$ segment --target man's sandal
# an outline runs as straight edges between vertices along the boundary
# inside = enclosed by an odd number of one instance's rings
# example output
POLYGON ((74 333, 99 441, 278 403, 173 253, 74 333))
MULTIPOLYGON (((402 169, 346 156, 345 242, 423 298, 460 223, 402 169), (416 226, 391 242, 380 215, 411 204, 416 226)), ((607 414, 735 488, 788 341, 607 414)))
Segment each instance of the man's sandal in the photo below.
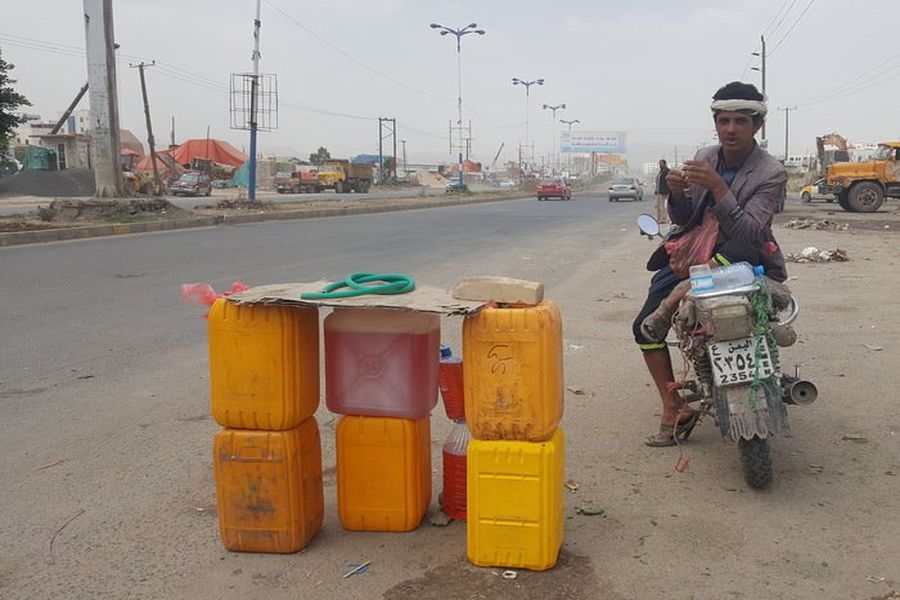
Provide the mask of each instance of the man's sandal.
POLYGON ((690 436, 701 417, 701 411, 692 411, 689 417, 675 425, 666 425, 660 424, 658 432, 645 438, 644 444, 651 447, 666 447, 676 445, 676 436, 678 440, 686 440, 690 436))

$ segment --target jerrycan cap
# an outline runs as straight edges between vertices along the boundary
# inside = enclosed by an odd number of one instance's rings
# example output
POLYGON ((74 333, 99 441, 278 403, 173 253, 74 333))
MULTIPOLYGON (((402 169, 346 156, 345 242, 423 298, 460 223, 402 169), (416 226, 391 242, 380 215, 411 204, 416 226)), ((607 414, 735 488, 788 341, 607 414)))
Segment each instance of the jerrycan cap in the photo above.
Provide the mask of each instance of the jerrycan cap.
POLYGON ((450 347, 442 344, 441 346, 440 344, 440 357, 443 358, 448 358, 452 356, 452 351, 450 347))
POLYGON ((758 265, 753 267, 753 272, 754 276, 760 277, 764 275, 765 274, 765 270, 764 266, 760 265, 758 265))

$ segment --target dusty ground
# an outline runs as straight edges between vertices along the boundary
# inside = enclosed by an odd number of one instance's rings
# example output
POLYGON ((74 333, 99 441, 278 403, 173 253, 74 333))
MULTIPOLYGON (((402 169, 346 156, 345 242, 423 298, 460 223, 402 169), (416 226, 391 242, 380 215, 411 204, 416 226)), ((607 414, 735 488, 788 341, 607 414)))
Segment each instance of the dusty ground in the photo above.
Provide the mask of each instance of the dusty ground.
MULTIPOLYGON (((217 428, 204 409, 186 399, 175 422, 162 422, 153 411, 164 402, 151 393, 171 376, 157 363, 133 375, 133 398, 109 397, 109 403, 140 404, 143 416, 127 447, 111 454, 101 439, 90 441, 91 452, 57 464, 64 451, 48 440, 35 469, 8 483, 10 493, 38 499, 43 491, 63 488, 84 495, 76 469, 90 471, 102 485, 87 512, 74 502, 59 504, 36 520, 28 507, 8 506, 8 519, 29 522, 26 550, 0 557, 0 597, 246 599, 500 599, 878 599, 897 598, 900 586, 900 521, 897 517, 900 468, 900 408, 894 396, 900 386, 897 297, 900 292, 900 214, 851 215, 822 204, 790 204, 780 223, 805 216, 851 224, 847 231, 775 228, 784 250, 796 253, 808 246, 847 251, 849 262, 789 265, 790 284, 802 302, 798 344, 782 353, 784 365, 803 364, 803 374, 817 383, 821 395, 815 405, 790 410, 794 434, 774 441, 776 484, 767 492, 748 491, 741 476, 735 447, 723 443, 711 423, 703 423, 683 449, 693 459, 686 473, 675 472, 678 449, 647 449, 640 440, 655 428, 659 406, 630 335, 630 321, 644 295, 648 275, 641 267, 653 246, 625 227, 604 253, 592 252, 585 233, 576 229, 517 252, 516 274, 556 282, 547 290, 564 314, 566 384, 585 393, 566 393, 567 476, 580 484, 566 499, 566 538, 558 565, 546 573, 519 572, 517 580, 501 579, 498 569, 477 569, 464 561, 465 529, 461 522, 440 529, 425 524, 411 534, 352 534, 342 531, 336 517, 334 461, 334 417, 323 408, 318 415, 324 447, 326 514, 325 527, 303 554, 281 556, 228 553, 217 542, 212 476, 208 464, 209 441, 217 428), (148 476, 136 456, 152 453, 165 468, 155 493, 123 508, 114 499, 148 476), (342 580, 348 562, 371 559, 369 572, 342 580), (603 515, 588 516, 575 511, 584 505, 603 509, 603 515), (143 545, 136 555, 123 555, 134 539, 143 545), (192 473, 187 483, 176 473, 192 473)), ((206 385, 205 360, 179 354, 168 358, 196 367, 196 379, 184 385, 202 395, 206 385)), ((439 447, 448 425, 437 411, 433 420, 434 490, 439 490, 439 447)), ((505 265, 488 253, 478 267, 481 272, 502 272, 505 265)), ((447 319, 443 332, 457 348, 459 320, 447 319)), ((43 390, 6 390, 18 401, 43 390)))

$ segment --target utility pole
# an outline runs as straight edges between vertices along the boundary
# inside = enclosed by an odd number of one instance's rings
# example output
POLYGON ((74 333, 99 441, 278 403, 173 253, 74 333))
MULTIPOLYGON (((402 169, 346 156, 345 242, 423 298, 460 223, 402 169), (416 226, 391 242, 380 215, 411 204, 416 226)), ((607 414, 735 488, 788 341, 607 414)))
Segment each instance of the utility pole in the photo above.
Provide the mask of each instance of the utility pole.
POLYGON ((90 109, 91 139, 90 149, 97 197, 121 197, 122 185, 118 108, 115 63, 115 47, 113 25, 112 0, 83 0, 90 109))
POLYGON ((402 145, 403 162, 404 176, 405 178, 408 174, 408 168, 407 157, 406 144, 407 140, 401 139, 400 141, 402 145))
POLYGON ((149 104, 145 79, 145 68, 149 66, 151 67, 155 65, 155 61, 148 65, 143 61, 137 65, 129 65, 133 68, 138 68, 139 72, 148 138, 148 142, 154 179, 154 195, 161 195, 163 189, 158 170, 155 153, 155 143, 152 129, 149 104))
POLYGON ((253 203, 256 199, 256 153, 258 124, 257 119, 257 107, 259 84, 259 64, 260 54, 259 49, 261 18, 261 0, 257 0, 256 7, 256 17, 254 21, 254 48, 252 56, 253 71, 251 83, 250 116, 249 122, 250 128, 250 145, 248 195, 248 200, 253 203))
POLYGON ((786 164, 789 157, 789 117, 790 111, 798 109, 796 105, 792 107, 778 108, 779 111, 783 111, 785 114, 785 151, 784 158, 786 164))
MULTIPOLYGON (((753 66, 752 70, 760 71, 761 75, 761 90, 765 100, 766 96, 766 44, 765 37, 761 35, 761 51, 752 53, 755 56, 760 56, 761 60, 761 64, 759 68, 753 66)), ((766 125, 764 119, 761 129, 761 139, 765 142, 766 140, 766 125)), ((766 147, 765 143, 763 143, 763 147, 766 147)))
POLYGON ((172 116, 171 121, 171 128, 170 147, 175 147, 176 143, 175 140, 176 140, 175 133, 175 118, 176 117, 172 116))

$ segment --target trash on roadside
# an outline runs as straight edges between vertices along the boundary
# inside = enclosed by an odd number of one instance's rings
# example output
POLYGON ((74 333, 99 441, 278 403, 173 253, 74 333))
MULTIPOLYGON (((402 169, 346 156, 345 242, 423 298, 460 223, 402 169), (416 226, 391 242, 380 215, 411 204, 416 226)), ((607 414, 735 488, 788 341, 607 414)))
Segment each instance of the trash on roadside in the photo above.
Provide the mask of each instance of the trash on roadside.
POLYGON ((576 481, 571 479, 566 481, 565 480, 564 486, 570 491, 574 493, 576 491, 580 488, 580 484, 576 481))
POLYGON ((371 561, 366 561, 361 563, 351 563, 347 566, 351 567, 351 570, 343 574, 341 578, 347 578, 354 575, 363 573, 367 572, 369 565, 371 561))
POLYGON ((784 224, 784 228, 801 230, 810 229, 814 230, 845 231, 850 229, 849 223, 839 223, 827 220, 795 219, 784 224))
POLYGON ((839 262, 847 262, 849 258, 845 250, 838 248, 831 250, 820 250, 813 246, 804 248, 800 253, 789 253, 786 257, 787 262, 802 263, 839 262))
POLYGON ((862 345, 864 346, 864 347, 871 351, 882 351, 883 347, 880 345, 876 343, 867 343, 862 345))
POLYGON ((518 574, 516 571, 512 570, 506 570, 501 573, 501 577, 508 580, 513 580, 517 578, 518 574))
POLYGON ((451 523, 453 519, 444 512, 439 510, 431 516, 429 520, 432 526, 441 527, 446 527, 451 523))
POLYGON ((576 395, 584 395, 584 389, 578 386, 567 386, 566 389, 570 392, 576 395))
POLYGON ((588 505, 589 506, 577 506, 574 511, 578 514, 586 516, 602 516, 606 513, 604 509, 588 505))
POLYGON ((861 434, 857 433, 848 433, 843 435, 841 439, 845 441, 852 441, 858 443, 868 443, 869 439, 861 434))

